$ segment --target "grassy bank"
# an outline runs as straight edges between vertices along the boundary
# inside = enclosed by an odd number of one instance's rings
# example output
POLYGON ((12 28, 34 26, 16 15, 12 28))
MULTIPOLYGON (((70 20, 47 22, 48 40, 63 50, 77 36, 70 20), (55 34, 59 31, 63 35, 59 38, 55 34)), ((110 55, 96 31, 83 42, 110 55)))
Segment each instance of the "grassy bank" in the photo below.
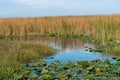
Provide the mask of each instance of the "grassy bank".
POLYGON ((2 79, 7 78, 5 79, 10 79, 12 74, 14 73, 12 72, 16 69, 18 69, 20 64, 23 63, 29 62, 29 61, 41 58, 44 58, 45 56, 52 55, 55 51, 54 49, 47 46, 42 45, 41 43, 31 42, 22 42, 18 41, 20 42, 16 41, 12 42, 13 41, 1 41, 0 44, 0 78, 2 79))
POLYGON ((120 51, 120 15, 113 15, 109 16, 75 16, 57 17, 47 17, 29 18, 4 18, 0 19, 0 38, 3 39, 13 39, 18 38, 18 39, 22 36, 26 37, 24 38, 29 38, 30 35, 34 35, 35 36, 39 35, 52 36, 58 36, 62 37, 66 36, 69 37, 73 36, 74 37, 78 37, 82 35, 86 36, 85 40, 89 39, 91 41, 95 43, 99 43, 106 48, 107 47, 108 47, 107 50, 108 51, 112 53, 119 53, 120 51))

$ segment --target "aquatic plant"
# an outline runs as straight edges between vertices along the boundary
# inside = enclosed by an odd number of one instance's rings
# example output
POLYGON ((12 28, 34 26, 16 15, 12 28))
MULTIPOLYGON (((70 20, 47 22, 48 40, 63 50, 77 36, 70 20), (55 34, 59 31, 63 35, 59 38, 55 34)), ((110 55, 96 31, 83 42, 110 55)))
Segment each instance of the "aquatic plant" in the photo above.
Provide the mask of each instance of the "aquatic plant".
POLYGON ((96 80, 101 79, 99 80, 107 79, 107 80, 111 79, 111 78, 116 80, 120 79, 120 70, 119 65, 120 67, 119 61, 117 61, 113 63, 108 59, 104 60, 106 61, 97 60, 87 61, 68 62, 62 63, 58 61, 55 61, 48 65, 46 65, 41 66, 42 63, 46 63, 47 64, 47 62, 43 60, 37 60, 33 62, 29 62, 31 63, 21 65, 21 68, 16 70, 15 71, 13 77, 13 79, 17 79, 15 80, 22 79, 29 79, 46 80, 57 80, 61 79, 66 80, 86 80, 89 79, 87 80, 95 79, 96 80))

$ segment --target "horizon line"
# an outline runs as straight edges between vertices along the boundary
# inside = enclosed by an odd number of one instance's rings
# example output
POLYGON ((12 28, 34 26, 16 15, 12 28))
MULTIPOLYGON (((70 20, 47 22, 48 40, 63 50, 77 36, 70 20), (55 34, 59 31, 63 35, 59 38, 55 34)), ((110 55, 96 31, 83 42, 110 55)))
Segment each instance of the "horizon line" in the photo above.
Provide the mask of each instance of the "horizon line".
POLYGON ((115 13, 117 14, 91 14, 85 15, 87 14, 75 15, 50 15, 46 16, 48 15, 44 16, 25 16, 21 17, 23 16, 19 17, 20 16, 16 17, 0 17, 0 19, 13 18, 38 18, 51 17, 76 17, 74 16, 78 17, 91 16, 115 16, 120 15, 120 13, 115 13))

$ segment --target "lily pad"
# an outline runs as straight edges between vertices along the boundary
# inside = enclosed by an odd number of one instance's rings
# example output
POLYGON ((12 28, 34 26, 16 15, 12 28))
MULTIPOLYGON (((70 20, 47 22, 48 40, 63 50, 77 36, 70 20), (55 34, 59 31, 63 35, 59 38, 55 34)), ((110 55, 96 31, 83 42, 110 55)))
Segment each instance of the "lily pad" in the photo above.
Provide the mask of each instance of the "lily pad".
POLYGON ((46 69, 42 69, 41 74, 47 74, 49 71, 46 69))

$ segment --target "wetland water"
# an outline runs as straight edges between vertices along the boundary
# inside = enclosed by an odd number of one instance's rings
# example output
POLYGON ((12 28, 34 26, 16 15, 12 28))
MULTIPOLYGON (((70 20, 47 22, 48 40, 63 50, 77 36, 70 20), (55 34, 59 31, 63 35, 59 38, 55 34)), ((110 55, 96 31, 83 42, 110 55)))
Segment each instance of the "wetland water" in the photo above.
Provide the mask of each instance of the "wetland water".
MULTIPOLYGON (((109 54, 94 52, 89 52, 89 50, 86 51, 86 49, 89 49, 84 47, 90 47, 94 48, 95 46, 95 45, 87 43, 84 42, 78 39, 64 38, 47 38, 43 37, 42 39, 41 37, 39 41, 38 39, 38 42, 42 42, 44 44, 52 47, 58 50, 57 51, 55 54, 54 54, 45 58, 43 58, 39 60, 34 61, 27 64, 22 65, 22 69, 24 70, 20 70, 13 75, 16 76, 21 76, 21 73, 24 73, 22 78, 19 79, 23 80, 21 79, 27 79, 44 80, 77 80, 81 78, 83 78, 83 80, 89 79, 90 80, 94 79, 97 80, 100 78, 102 80, 107 79, 105 80, 110 80, 112 76, 113 78, 114 76, 115 80, 119 80, 120 69, 119 68, 119 60, 117 61, 113 60, 111 55, 109 54)), ((17 80, 20 78, 18 77, 14 79, 17 80)), ((37 40, 35 40, 36 41, 37 43, 37 40)))
POLYGON ((112 56, 109 54, 102 53, 96 52, 89 52, 88 48, 85 47, 89 47, 94 48, 95 46, 95 45, 88 43, 86 43, 82 41, 79 39, 66 38, 62 38, 48 37, 49 38, 44 37, 39 39, 41 40, 40 41, 44 44, 52 47, 58 50, 57 51, 54 55, 53 55, 45 58, 45 60, 49 63, 53 62, 54 61, 68 62, 69 61, 74 62, 79 61, 86 60, 90 61, 88 60, 93 60, 97 59, 104 60, 108 58, 111 60, 112 60, 112 56))

